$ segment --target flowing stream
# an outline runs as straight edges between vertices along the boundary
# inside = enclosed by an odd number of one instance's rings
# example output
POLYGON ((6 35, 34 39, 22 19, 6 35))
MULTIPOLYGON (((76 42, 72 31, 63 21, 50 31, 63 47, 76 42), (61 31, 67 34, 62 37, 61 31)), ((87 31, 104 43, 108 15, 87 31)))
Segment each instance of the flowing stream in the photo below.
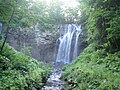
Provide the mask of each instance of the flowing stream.
POLYGON ((72 61, 74 58, 75 60, 78 55, 78 42, 79 36, 81 32, 81 26, 79 26, 75 24, 65 24, 67 25, 61 26, 60 31, 60 36, 58 40, 59 40, 59 46, 57 54, 56 62, 52 65, 52 69, 50 77, 48 79, 46 85, 40 90, 64 90, 65 82, 64 82, 60 80, 62 70, 61 72, 61 70, 63 65, 65 64, 69 64, 71 59, 71 53, 72 51, 72 61), (70 50, 72 50, 73 47, 73 51, 70 50))
POLYGON ((46 85, 40 90, 64 90, 64 86, 65 82, 60 80, 61 74, 61 70, 62 66, 61 65, 63 64, 59 65, 57 64, 59 63, 55 63, 52 67, 52 71, 51 74, 48 79, 46 85))

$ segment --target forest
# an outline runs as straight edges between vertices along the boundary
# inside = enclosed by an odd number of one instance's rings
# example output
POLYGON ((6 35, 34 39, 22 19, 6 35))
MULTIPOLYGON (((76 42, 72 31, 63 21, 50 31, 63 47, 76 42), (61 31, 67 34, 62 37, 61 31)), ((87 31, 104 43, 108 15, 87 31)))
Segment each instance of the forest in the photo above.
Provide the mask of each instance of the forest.
MULTIPOLYGON (((120 90, 120 24, 120 0, 0 0, 0 90, 120 90), (46 33, 47 29, 50 32, 57 32, 55 37, 53 33, 51 36, 56 39, 53 42, 57 45, 56 43, 59 39, 59 45, 60 46, 50 46, 59 49, 55 51, 66 51, 70 62, 66 64, 63 60, 59 61, 58 59, 59 63, 55 62, 58 60, 51 61, 52 63, 57 63, 58 65, 54 66, 54 64, 49 63, 50 61, 40 60, 38 60, 31 54, 35 53, 30 49, 27 49, 27 53, 13 46, 9 43, 15 41, 10 41, 10 36, 17 38, 17 37, 11 34, 12 33, 20 31, 17 33, 19 37, 20 32, 24 33, 28 32, 32 32, 36 29, 35 27, 37 23, 37 29, 40 33, 44 33, 46 36, 44 42, 49 41, 47 42, 52 42, 50 35, 46 33), (49 86, 53 89, 47 88, 42 88, 48 84, 46 84, 51 76, 51 73, 57 74, 56 73, 60 72, 60 81, 65 83, 57 86, 49 86), (80 30, 82 29, 78 35, 79 39, 77 43, 79 47, 83 41, 84 48, 80 49, 82 47, 76 48, 79 52, 76 58, 72 59, 72 53, 74 57, 73 48, 76 46, 72 43, 75 43, 75 39, 77 36, 78 25, 81 25, 80 30), (61 41, 63 41, 64 37, 70 41, 69 44, 65 43, 60 49, 61 41), (77 30, 72 32, 68 30, 66 34, 62 34, 68 29, 73 30, 74 26, 77 30), (60 25, 66 25, 67 29, 63 27, 62 28, 63 31, 61 31, 60 25), (58 70, 54 72, 54 67, 58 70), (70 49, 66 49, 69 46, 70 46, 70 49), (65 35, 71 35, 68 37, 65 35), (62 67, 58 68, 60 67, 62 63, 62 67)), ((50 50, 48 50, 53 57, 57 54, 54 58, 59 57, 57 53, 50 52, 50 50)), ((24 41, 33 49, 36 48, 28 41, 24 41)), ((36 44, 33 42, 39 48, 43 48, 41 44, 38 43, 36 44)), ((43 57, 45 60, 47 56, 51 60, 49 55, 45 54, 43 57)), ((42 49, 39 53, 45 52, 46 53, 46 49, 42 49)), ((50 45, 42 44, 46 47, 50 45)), ((27 48, 27 44, 23 49, 27 48)), ((31 36, 28 33, 26 36, 31 36)), ((43 38, 45 36, 40 36, 43 38)), ((42 40, 41 38, 39 42, 42 40)))

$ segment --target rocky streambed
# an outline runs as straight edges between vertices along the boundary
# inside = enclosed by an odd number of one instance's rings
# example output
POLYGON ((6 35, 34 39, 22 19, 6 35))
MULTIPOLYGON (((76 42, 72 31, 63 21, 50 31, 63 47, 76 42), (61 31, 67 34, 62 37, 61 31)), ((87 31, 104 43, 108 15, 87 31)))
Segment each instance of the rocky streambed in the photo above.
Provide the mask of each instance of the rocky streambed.
POLYGON ((62 71, 61 70, 62 66, 57 64, 54 64, 52 67, 51 75, 49 77, 46 83, 46 85, 40 90, 64 90, 64 88, 65 82, 60 79, 62 71))

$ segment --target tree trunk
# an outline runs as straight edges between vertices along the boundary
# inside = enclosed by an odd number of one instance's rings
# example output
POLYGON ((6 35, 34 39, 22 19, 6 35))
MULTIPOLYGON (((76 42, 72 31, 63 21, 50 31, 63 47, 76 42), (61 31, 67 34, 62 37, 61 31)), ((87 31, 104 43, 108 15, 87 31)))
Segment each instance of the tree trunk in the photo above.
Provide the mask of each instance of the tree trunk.
MULTIPOLYGON (((8 25, 6 29, 5 39, 4 40, 0 49, 0 52, 2 52, 6 42, 8 36, 9 30, 10 29, 9 25, 8 25)), ((13 8, 13 11, 10 18, 8 22, 8 24, 10 24, 11 21, 15 12, 15 5, 13 8)), ((17 0, 16 3, 17 5, 17 0)))

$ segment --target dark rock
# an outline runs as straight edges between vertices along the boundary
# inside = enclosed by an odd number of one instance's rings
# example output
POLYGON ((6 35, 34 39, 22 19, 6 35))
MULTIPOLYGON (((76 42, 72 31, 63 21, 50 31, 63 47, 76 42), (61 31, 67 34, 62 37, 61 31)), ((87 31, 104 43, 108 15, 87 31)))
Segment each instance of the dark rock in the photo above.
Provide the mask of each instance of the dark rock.
POLYGON ((11 46, 15 48, 15 49, 20 51, 38 60, 41 60, 47 63, 50 63, 54 61, 56 57, 56 41, 58 37, 58 33, 56 29, 56 31, 52 30, 51 32, 48 30, 47 30, 44 32, 38 30, 34 31, 35 30, 29 30, 29 29, 28 27, 26 31, 26 28, 18 28, 18 30, 9 30, 9 33, 7 41, 11 46))

